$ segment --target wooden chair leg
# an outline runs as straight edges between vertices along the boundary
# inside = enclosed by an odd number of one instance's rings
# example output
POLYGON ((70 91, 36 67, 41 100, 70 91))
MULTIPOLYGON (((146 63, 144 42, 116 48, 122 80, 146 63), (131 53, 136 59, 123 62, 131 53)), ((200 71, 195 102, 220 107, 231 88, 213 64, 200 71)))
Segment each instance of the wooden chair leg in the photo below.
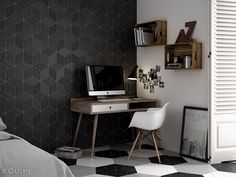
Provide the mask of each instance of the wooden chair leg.
POLYGON ((140 135, 140 129, 138 133, 138 134, 134 142, 128 157, 128 161, 129 160, 133 151, 138 140, 140 135))
POLYGON ((152 136, 154 144, 156 151, 159 162, 160 164, 161 162, 160 157, 157 145, 155 136, 155 132, 152 132, 152 136))
POLYGON ((161 148, 165 149, 163 143, 162 139, 158 133, 159 132, 155 132, 155 135, 158 140, 159 140, 161 147, 161 148))
POLYGON ((144 131, 142 129, 140 135, 139 145, 138 149, 140 150, 142 145, 143 135, 144 131))
POLYGON ((139 137, 137 145, 138 143, 138 149, 141 149, 143 137, 143 134, 144 130, 140 130, 140 134, 139 137))

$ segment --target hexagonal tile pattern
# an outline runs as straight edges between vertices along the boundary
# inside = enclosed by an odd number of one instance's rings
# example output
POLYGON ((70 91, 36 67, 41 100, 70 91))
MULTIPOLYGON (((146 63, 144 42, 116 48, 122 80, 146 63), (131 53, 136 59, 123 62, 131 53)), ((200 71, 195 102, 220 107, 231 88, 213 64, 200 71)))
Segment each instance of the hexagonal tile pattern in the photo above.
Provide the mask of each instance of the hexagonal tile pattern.
MULTIPOLYGON (((133 157, 128 161, 127 156, 110 158, 98 157, 95 156, 91 161, 89 148, 85 150, 83 150, 83 157, 77 159, 77 167, 72 165, 72 170, 75 174, 75 177, 109 177, 113 176, 136 177, 223 177, 236 177, 236 173, 233 173, 235 169, 234 168, 235 162, 218 164, 211 165, 200 161, 188 159, 190 158, 184 158, 187 162, 174 165, 166 165, 169 164, 176 164, 176 159, 178 153, 173 152, 169 151, 160 151, 161 154, 167 154, 164 156, 169 156, 168 159, 167 164, 150 163, 149 156, 151 152, 155 153, 155 150, 142 151, 142 156, 146 157, 133 157), (215 168, 226 171, 227 172, 219 171, 215 168), (131 170, 135 168, 136 171, 131 170)), ((95 148, 95 152, 103 152, 109 150, 108 152, 112 152, 112 150, 118 150, 125 151, 130 148, 128 143, 124 145, 114 145, 110 147, 108 146, 103 146, 95 148)), ((178 160, 178 162, 182 160, 178 160)))
POLYGON ((96 174, 99 174, 111 176, 123 176, 131 174, 137 173, 134 167, 133 166, 129 166, 123 165, 122 165, 115 164, 111 165, 99 167, 96 168, 96 174))
MULTIPOLYGON (((136 22, 136 1, 132 1, 120 0, 118 5, 116 0, 105 1, 95 0, 92 1, 88 0, 73 1, 69 0, 41 0, 37 1, 33 0, 3 0, 0 9, 0 78, 1 100, 2 107, 0 114, 7 124, 9 132, 20 136, 35 145, 48 151, 53 152, 57 147, 72 144, 73 136, 78 115, 74 113, 69 113, 69 99, 73 97, 86 97, 87 93, 85 75, 85 65, 122 65, 124 69, 125 78, 136 63, 136 49, 134 45, 133 32, 133 27, 136 22), (44 125, 48 127, 46 134, 44 129, 35 129, 36 116, 40 121, 39 126, 44 125), (64 109, 67 114, 59 114, 58 109, 64 109), (32 110, 40 114, 30 117, 32 110), (23 115, 23 121, 18 121, 19 114, 23 115), (120 48, 130 49, 125 51, 120 52, 120 48), (32 133, 25 133, 23 127, 28 127, 26 131, 32 133), (129 17, 125 21, 121 16, 129 17), (47 141, 53 138, 53 143, 47 141), (48 109, 52 110, 49 115, 48 109), (46 114, 48 120, 44 119, 46 114), (117 35, 122 33, 126 35, 117 35)), ((110 115, 106 115, 104 119, 100 119, 98 130, 97 145, 113 144, 131 142, 130 132, 127 128, 129 124, 129 114, 118 114, 109 119, 110 115)), ((93 122, 89 119, 85 119, 81 128, 81 132, 78 138, 81 143, 79 147, 86 148, 91 146, 91 133, 84 135, 93 122)), ((135 84, 129 84, 125 82, 128 95, 134 95, 134 90, 135 84)))
POLYGON ((128 156, 128 153, 126 151, 112 150, 104 150, 106 151, 101 151, 95 152, 95 156, 99 157, 114 158, 126 156, 128 156))
MULTIPOLYGON (((175 156, 162 155, 160 156, 161 162, 161 164, 171 165, 175 165, 185 163, 187 162, 183 157, 175 156)), ((159 161, 156 155, 155 157, 152 157, 148 159, 152 162, 150 163, 159 163, 159 161)))

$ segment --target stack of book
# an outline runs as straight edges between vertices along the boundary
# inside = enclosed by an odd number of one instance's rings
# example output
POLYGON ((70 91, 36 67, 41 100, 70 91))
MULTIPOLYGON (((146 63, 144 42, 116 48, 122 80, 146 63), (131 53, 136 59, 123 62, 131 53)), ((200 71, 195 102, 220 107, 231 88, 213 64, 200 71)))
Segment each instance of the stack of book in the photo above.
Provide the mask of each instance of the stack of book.
POLYGON ((136 46, 143 45, 147 45, 156 43, 155 42, 155 30, 154 28, 138 27, 139 28, 134 28, 134 32, 135 42, 136 46))
POLYGON ((80 148, 66 146, 62 146, 64 147, 57 148, 55 152, 55 155, 58 157, 69 159, 79 159, 77 158, 81 157, 82 153, 80 149, 80 148))

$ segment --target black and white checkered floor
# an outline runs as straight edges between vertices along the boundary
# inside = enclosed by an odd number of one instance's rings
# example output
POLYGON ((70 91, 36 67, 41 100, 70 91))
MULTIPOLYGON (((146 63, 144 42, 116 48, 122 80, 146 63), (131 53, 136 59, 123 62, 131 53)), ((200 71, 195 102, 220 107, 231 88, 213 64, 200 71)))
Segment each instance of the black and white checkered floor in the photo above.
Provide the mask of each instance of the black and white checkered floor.
POLYGON ((118 177, 236 177, 236 163, 225 163, 212 165, 198 161, 183 157, 179 157, 178 155, 174 153, 160 150, 162 164, 159 164, 154 150, 146 149, 135 150, 130 160, 127 159, 128 152, 131 146, 115 146, 113 147, 100 147, 96 149, 95 157, 92 160, 88 151, 83 151, 83 156, 76 161, 73 161, 75 165, 71 165, 70 168, 76 177, 109 177, 113 176, 118 177))

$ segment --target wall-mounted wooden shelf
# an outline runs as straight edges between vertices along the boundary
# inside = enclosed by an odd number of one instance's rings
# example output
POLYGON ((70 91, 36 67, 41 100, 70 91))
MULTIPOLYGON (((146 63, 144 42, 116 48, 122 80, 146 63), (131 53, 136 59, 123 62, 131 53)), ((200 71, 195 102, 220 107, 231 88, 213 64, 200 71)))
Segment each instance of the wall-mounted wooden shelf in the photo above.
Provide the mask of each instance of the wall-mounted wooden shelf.
MULTIPOLYGON (((166 45, 167 41, 167 21, 159 20, 155 20, 157 21, 154 21, 138 24, 135 26, 135 29, 152 29, 154 34, 153 35, 153 41, 149 43, 145 43, 145 42, 141 44, 136 43, 136 46, 141 47, 145 47, 161 45, 166 45)), ((144 41, 142 40, 141 40, 142 42, 144 41)))
POLYGON ((188 43, 173 44, 167 45, 165 47, 165 69, 180 70, 202 69, 202 43, 194 42, 190 42, 188 43))

